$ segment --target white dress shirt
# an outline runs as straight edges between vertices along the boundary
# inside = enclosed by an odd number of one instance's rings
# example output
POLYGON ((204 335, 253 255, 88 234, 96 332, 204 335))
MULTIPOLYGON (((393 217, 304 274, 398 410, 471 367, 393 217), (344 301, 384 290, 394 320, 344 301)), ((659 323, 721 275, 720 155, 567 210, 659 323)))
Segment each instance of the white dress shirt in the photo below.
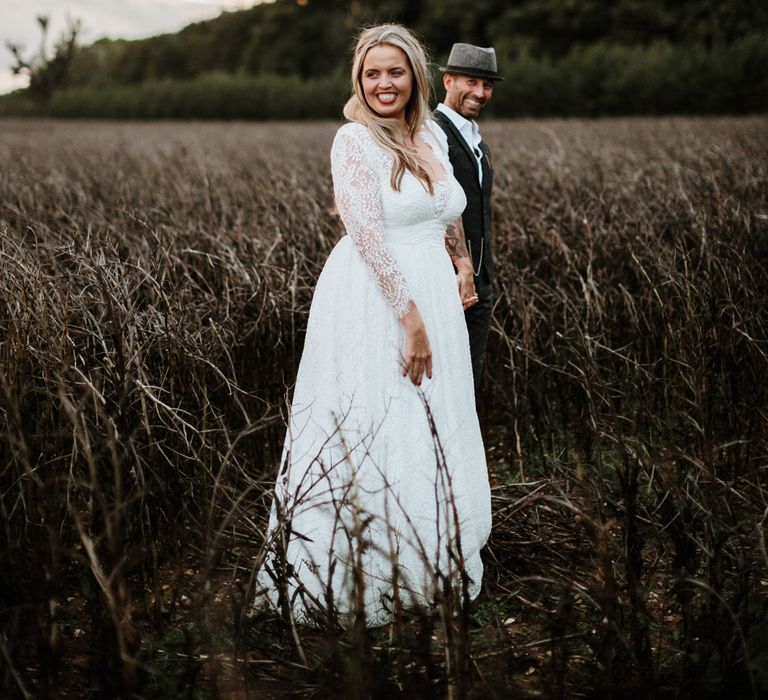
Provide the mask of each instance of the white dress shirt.
POLYGON ((437 109, 446 115, 456 127, 463 138, 474 154, 478 165, 478 173, 480 184, 482 184, 482 152, 479 147, 481 140, 478 124, 473 120, 468 120, 447 106, 443 103, 438 103, 437 109))

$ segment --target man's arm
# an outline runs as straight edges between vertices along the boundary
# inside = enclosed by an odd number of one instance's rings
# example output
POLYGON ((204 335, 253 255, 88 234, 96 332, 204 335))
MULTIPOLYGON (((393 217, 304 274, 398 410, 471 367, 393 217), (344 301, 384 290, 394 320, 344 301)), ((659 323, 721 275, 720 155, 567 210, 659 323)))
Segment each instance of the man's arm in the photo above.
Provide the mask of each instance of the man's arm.
POLYGON ((466 246, 462 218, 458 217, 455 221, 449 224, 446 230, 445 237, 445 243, 446 249, 455 267, 459 270, 464 266, 468 264, 471 270, 471 260, 466 246))
POLYGON ((472 263, 465 241, 465 236, 461 216, 446 227, 445 242, 446 249, 457 271, 457 281, 462 304, 465 310, 476 303, 478 299, 474 285, 474 277, 472 263))

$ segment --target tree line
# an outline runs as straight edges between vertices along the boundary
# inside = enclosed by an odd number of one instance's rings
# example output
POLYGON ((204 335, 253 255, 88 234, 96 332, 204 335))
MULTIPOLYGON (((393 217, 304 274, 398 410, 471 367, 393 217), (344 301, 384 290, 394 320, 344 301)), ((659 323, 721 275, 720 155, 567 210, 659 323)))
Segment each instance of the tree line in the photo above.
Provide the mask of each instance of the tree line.
MULTIPOLYGON (((681 3, 670 0, 583 0, 577 4, 562 0, 522 0, 511 6, 502 0, 427 0, 423 2, 355 0, 277 0, 189 25, 178 32, 136 41, 102 39, 72 52, 64 78, 43 99, 45 111, 55 116, 270 118, 337 118, 347 87, 350 49, 358 27, 380 21, 400 21, 415 29, 428 45, 436 66, 444 62, 454 40, 496 46, 501 73, 507 78, 492 105, 497 116, 582 115, 672 113, 737 113, 766 111, 768 102, 768 5, 751 0, 718 3, 696 0, 681 3), (271 94, 267 105, 253 90, 271 94)), ((0 111, 40 110, 41 100, 30 101, 34 94, 18 94, 0 101, 0 111)))

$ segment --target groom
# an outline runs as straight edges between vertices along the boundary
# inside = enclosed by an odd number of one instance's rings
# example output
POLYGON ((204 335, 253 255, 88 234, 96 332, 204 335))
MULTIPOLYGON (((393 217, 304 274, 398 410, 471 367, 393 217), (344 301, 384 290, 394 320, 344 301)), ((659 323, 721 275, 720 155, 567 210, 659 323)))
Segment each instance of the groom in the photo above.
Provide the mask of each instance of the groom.
POLYGON ((463 43, 455 43, 450 53, 447 66, 441 68, 446 95, 443 103, 438 105, 434 113, 435 119, 447 135, 450 161, 456 178, 463 187, 468 202, 462 218, 467 248, 472 262, 475 286, 479 301, 464 311, 469 335, 475 391, 479 388, 489 333, 493 296, 492 283, 494 270, 491 246, 491 196, 493 177, 489 148, 482 140, 475 120, 492 95, 495 81, 502 80, 498 73, 494 48, 483 48, 463 43))

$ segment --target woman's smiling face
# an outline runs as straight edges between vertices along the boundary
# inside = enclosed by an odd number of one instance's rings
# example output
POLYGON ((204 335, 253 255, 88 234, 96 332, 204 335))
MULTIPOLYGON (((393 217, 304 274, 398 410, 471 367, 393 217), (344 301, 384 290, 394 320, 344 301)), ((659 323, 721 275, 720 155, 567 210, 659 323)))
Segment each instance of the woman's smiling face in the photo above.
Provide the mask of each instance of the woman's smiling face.
POLYGON ((360 79, 365 99, 369 107, 379 115, 387 118, 404 119, 406 108, 413 90, 413 75, 405 52, 400 48, 387 44, 381 44, 371 48, 366 54, 360 79))

